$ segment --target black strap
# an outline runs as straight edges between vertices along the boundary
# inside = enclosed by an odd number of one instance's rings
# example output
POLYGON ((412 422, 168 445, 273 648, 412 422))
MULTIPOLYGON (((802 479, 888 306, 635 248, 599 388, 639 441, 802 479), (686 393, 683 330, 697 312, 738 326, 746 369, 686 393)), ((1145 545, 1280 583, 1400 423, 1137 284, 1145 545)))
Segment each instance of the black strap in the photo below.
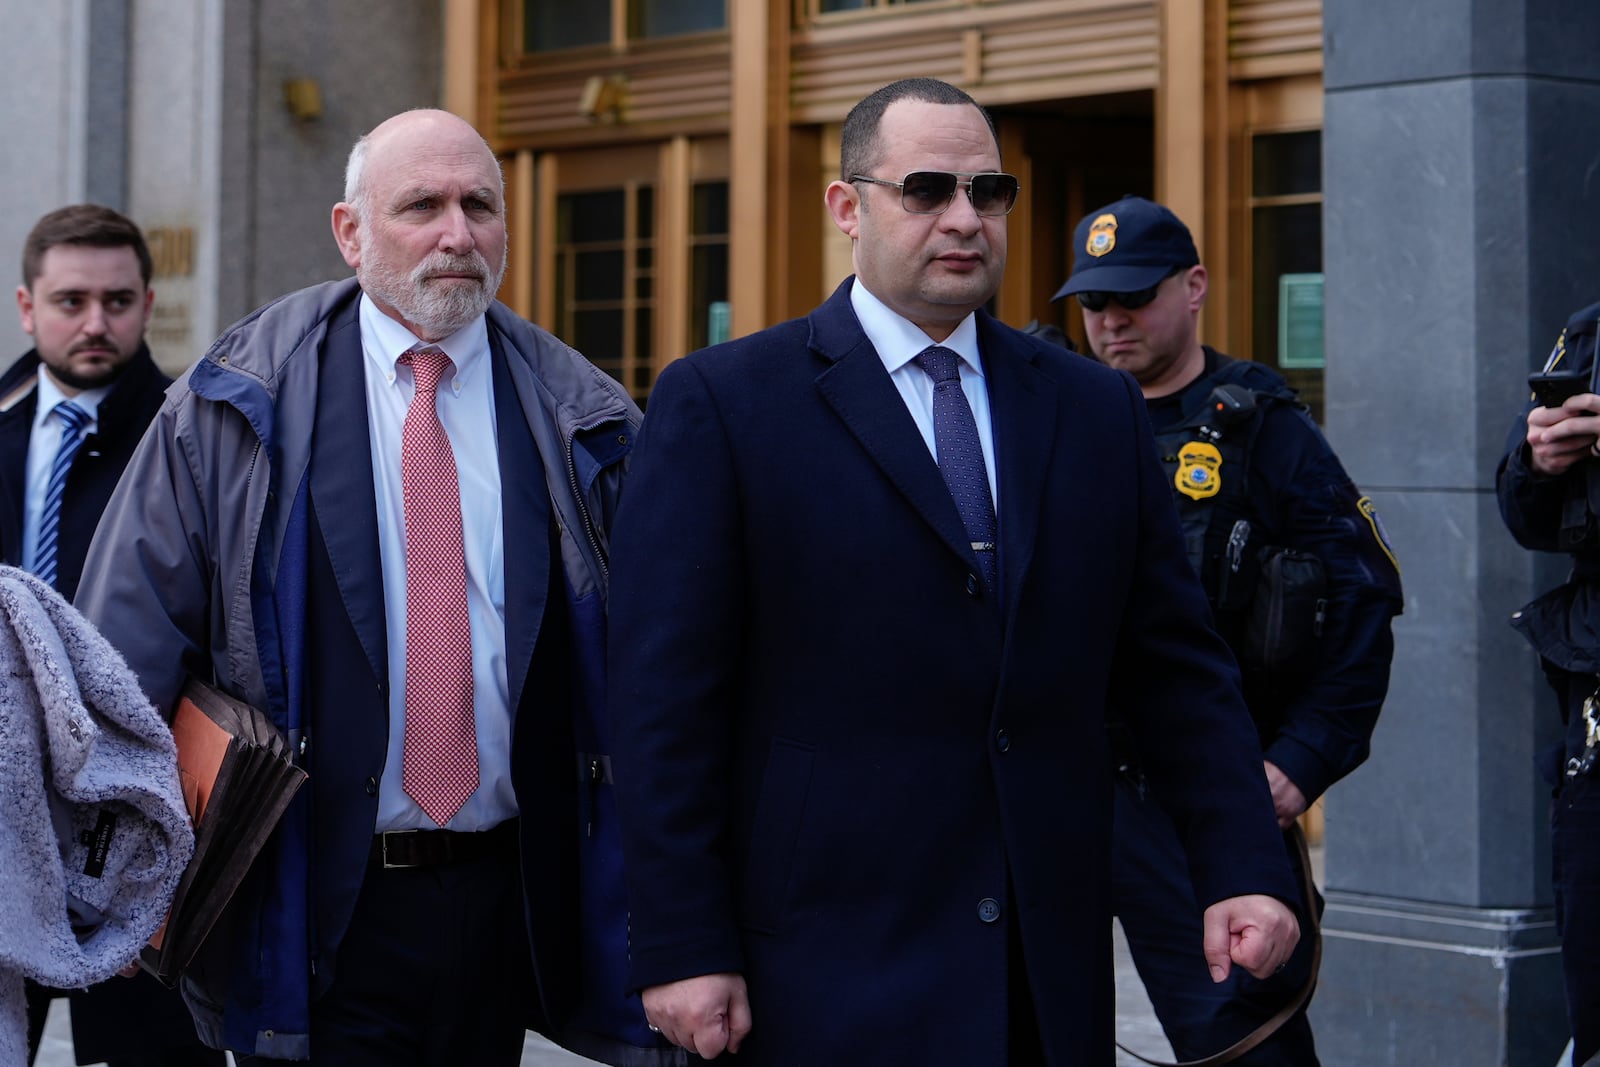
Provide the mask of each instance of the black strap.
POLYGON ((1251 1033, 1222 1051, 1200 1059, 1172 1062, 1150 1059, 1118 1042, 1117 1047, 1125 1053, 1152 1067, 1214 1067, 1232 1062, 1258 1046, 1278 1030, 1307 1003, 1315 989, 1319 974, 1322 951, 1322 941, 1313 888, 1313 874, 1307 841, 1297 821, 1288 832, 1295 843, 1300 861, 1303 890, 1310 937, 1314 940, 1310 972, 1306 982, 1294 997, 1251 1033))

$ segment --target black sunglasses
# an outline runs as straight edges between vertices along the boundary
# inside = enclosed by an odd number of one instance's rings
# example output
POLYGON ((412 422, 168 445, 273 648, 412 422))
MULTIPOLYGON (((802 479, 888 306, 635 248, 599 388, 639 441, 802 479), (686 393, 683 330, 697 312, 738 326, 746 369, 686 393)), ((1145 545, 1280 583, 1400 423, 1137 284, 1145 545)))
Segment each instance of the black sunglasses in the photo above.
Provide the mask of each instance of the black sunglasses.
POLYGON ((1129 292, 1087 291, 1074 294, 1082 307, 1092 312, 1101 312, 1112 302, 1129 311, 1137 310, 1152 302, 1156 296, 1161 285, 1168 279, 1186 269, 1186 267, 1175 267, 1153 286, 1140 290, 1129 292))
POLYGON ((1001 216, 1011 213, 1021 187, 1018 179, 1010 174, 994 172, 973 174, 964 179, 955 173, 940 171, 915 171, 908 174, 899 182, 862 175, 852 175, 850 180, 871 183, 900 189, 902 206, 908 213, 934 215, 943 213, 952 204, 957 187, 964 187, 976 213, 981 216, 1001 216))

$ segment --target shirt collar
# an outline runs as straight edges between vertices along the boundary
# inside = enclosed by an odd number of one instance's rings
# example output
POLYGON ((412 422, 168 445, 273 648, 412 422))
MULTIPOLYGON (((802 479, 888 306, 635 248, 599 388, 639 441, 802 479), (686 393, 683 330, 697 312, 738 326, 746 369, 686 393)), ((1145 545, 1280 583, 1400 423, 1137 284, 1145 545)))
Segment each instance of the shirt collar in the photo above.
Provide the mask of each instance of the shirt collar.
MULTIPOLYGON (((417 337, 405 326, 382 311, 364 292, 360 299, 359 313, 363 350, 379 371, 392 381, 399 357, 417 346, 428 344, 417 337)), ((486 318, 480 315, 461 329, 433 344, 447 354, 454 365, 456 378, 466 377, 478 362, 486 356, 488 348, 486 318)))
MULTIPOLYGON (((852 305, 864 331, 890 373, 897 371, 934 343, 923 330, 891 309, 867 289, 858 276, 849 293, 852 305)), ((983 373, 977 342, 975 313, 969 313, 949 336, 938 344, 955 352, 970 369, 981 377, 983 373)))
POLYGON ((98 408, 113 387, 108 385, 82 391, 69 398, 48 372, 46 366, 41 363, 38 369, 38 405, 34 421, 36 427, 41 426, 61 401, 69 399, 89 416, 90 424, 98 424, 98 408))

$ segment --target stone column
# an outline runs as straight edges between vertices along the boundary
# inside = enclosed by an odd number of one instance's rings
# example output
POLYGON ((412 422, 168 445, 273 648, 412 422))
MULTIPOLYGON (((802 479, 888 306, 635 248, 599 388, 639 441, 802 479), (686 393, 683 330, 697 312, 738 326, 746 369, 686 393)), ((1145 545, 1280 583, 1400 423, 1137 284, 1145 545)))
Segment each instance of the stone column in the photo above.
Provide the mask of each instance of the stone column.
POLYGON ((1543 360, 1568 313, 1600 295, 1600 5, 1586 0, 1325 0, 1325 246, 1328 432, 1354 478, 1376 500, 1404 566, 1406 613, 1398 622, 1393 681, 1370 761, 1329 797, 1326 826, 1327 909, 1324 973, 1312 1014, 1326 1064, 1551 1067, 1567 1040, 1549 875, 1548 790, 1533 771, 1533 752, 1558 735, 1558 715, 1532 654, 1506 624, 1511 612, 1560 577, 1560 560, 1538 560, 1514 544, 1499 519, 1492 480, 1509 425, 1526 393, 1524 376, 1543 360))
MULTIPOLYGON (((19 264, 24 238, 43 214, 68 204, 89 201, 126 211, 127 128, 127 20, 125 0, 64 0, 58 3, 12 5, 5 11, 5 31, 0 34, 0 69, 6 70, 6 91, 0 95, 0 134, 7 148, 0 155, 0 189, 6 190, 7 210, 0 217, 0 288, 8 295, 20 281, 19 264)), ((0 314, 0 368, 32 346, 13 311, 0 314)))

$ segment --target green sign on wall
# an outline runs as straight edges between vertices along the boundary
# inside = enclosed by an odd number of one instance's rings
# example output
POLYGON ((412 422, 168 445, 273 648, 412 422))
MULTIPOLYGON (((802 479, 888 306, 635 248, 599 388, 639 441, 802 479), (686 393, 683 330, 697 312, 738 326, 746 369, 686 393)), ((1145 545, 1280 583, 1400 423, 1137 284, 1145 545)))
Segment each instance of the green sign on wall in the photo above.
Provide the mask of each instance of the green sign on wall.
POLYGON ((1321 369, 1325 368, 1323 273, 1289 273, 1279 277, 1278 330, 1278 365, 1286 369, 1321 369))

